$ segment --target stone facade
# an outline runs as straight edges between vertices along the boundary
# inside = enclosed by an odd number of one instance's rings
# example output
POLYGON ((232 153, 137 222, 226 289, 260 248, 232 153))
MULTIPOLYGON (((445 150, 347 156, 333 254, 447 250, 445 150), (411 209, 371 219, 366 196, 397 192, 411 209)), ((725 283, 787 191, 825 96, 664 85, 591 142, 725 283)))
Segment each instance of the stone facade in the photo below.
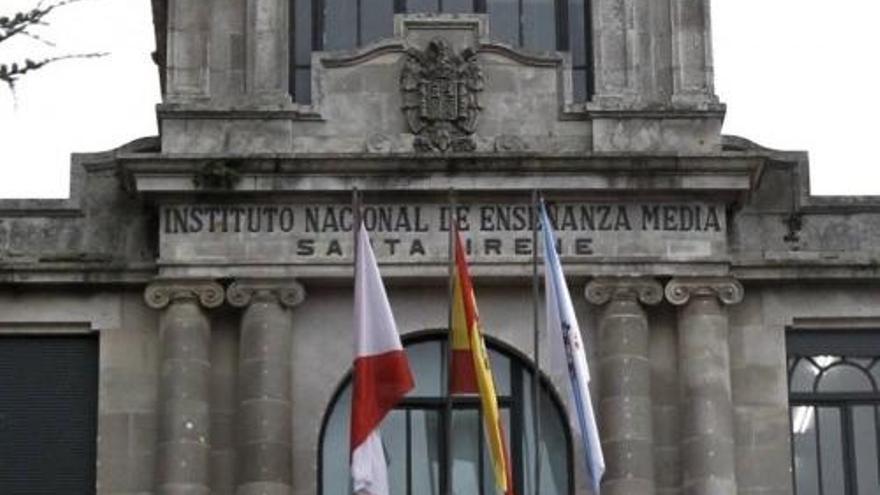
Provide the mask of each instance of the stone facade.
MULTIPOLYGON (((288 88, 288 3, 280 0, 153 0, 164 98, 158 109, 161 133, 103 153, 74 155, 69 200, 0 200, 0 334, 97 332, 100 340, 97 494, 316 494, 321 420, 351 364, 351 190, 361 191, 401 334, 447 327, 446 240, 452 199, 477 263, 472 267, 486 333, 529 357, 532 353, 531 231, 528 206, 533 190, 540 189, 554 207, 564 267, 586 335, 607 469, 603 487, 606 494, 780 495, 792 493, 785 333, 797 321, 842 321, 862 327, 880 318, 880 199, 810 196, 806 153, 768 150, 746 140, 721 134, 724 107, 713 93, 709 0, 596 0, 591 9, 595 93, 588 103, 574 103, 567 53, 527 53, 494 41, 481 15, 395 16, 395 36, 348 53, 313 53, 312 104, 293 103, 288 88), (468 50, 483 77, 471 150, 418 150, 416 133, 407 120, 399 78, 408 53, 443 38, 454 54, 468 50)), ((589 493, 578 468, 575 493, 589 493)))

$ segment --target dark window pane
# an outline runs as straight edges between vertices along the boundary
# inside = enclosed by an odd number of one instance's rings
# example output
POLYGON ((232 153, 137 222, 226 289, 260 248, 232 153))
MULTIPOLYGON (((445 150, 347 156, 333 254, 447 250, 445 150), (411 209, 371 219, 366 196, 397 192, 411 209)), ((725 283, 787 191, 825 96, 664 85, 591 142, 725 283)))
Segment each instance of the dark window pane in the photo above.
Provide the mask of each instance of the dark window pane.
POLYGON ((517 0, 488 0, 487 5, 487 9, 489 20, 489 35, 491 39, 517 46, 519 45, 519 13, 517 0))
POLYGON ((438 397, 443 395, 445 391, 442 387, 442 380, 440 363, 445 359, 444 348, 439 341, 430 341, 407 346, 406 351, 415 383, 415 388, 407 395, 411 397, 438 397))
POLYGON ((457 410, 453 412, 453 422, 452 427, 455 434, 452 447, 453 467, 452 471, 453 481, 453 493, 474 493, 474 487, 479 486, 480 476, 479 453, 480 445, 483 441, 483 437, 478 410, 474 409, 467 410, 457 410))
POLYGON ((406 5, 407 9, 407 13, 439 13, 439 0, 407 0, 406 5))
POLYGON ((523 0, 523 44, 525 48, 535 51, 556 51, 556 16, 554 0, 523 0))
POLYGON ((792 372, 790 380, 790 390, 794 392, 809 392, 813 391, 814 383, 820 370, 808 359, 799 359, 792 372))
POLYGON ((584 24, 585 26, 585 7, 584 0, 568 0, 568 20, 569 26, 568 45, 567 50, 571 53, 573 65, 578 66, 586 65, 586 55, 585 51, 586 45, 584 24))
POLYGON ((815 408, 807 406, 797 406, 792 408, 792 417, 794 461, 796 491, 797 495, 819 495, 818 462, 815 421, 815 408))
POLYGON ((439 479, 442 474, 440 470, 440 441, 443 431, 439 411, 413 410, 411 414, 411 428, 412 434, 411 443, 412 479, 413 487, 409 493, 435 495, 439 494, 439 479))
POLYGON ((324 51, 354 49, 357 45, 357 11, 355 4, 352 0, 325 0, 326 4, 325 8, 324 31, 324 51))
POLYGON ((395 410, 390 412, 381 424, 381 437, 386 456, 386 461, 388 468, 388 480, 391 493, 406 493, 407 445, 407 412, 400 410, 395 410))
POLYGON ((880 481, 878 477, 877 425, 876 420, 876 408, 871 406, 857 406, 852 409, 852 423, 856 469, 859 495, 875 495, 880 493, 880 481))
POLYGON ((349 451, 349 417, 351 405, 351 386, 348 385, 335 403, 332 411, 326 423, 324 436, 322 442, 322 495, 347 495, 352 493, 350 480, 349 451))
POLYGON ((510 359, 496 351, 489 349, 489 356, 497 395, 511 395, 510 359))
POLYGON ((829 367, 820 378, 817 387, 818 391, 827 392, 837 392, 852 391, 871 392, 873 388, 871 381, 867 374, 862 370, 852 365, 843 363, 839 363, 829 367))
POLYGON ((474 4, 473 0, 443 0, 443 6, 442 11, 445 13, 469 13, 473 12, 473 8, 474 4))
POLYGON ((824 494, 845 494, 844 454, 840 412, 837 408, 821 407, 818 411, 817 424, 816 428, 819 435, 819 439, 821 462, 822 489, 824 494))
POLYGON ((295 0, 293 7, 296 10, 294 15, 295 19, 294 33, 295 39, 295 60, 298 65, 308 65, 310 61, 312 49, 312 26, 313 22, 312 15, 312 4, 313 0, 295 0))
POLYGON ((543 389, 540 395, 540 420, 541 446, 540 452, 541 458, 541 494, 570 494, 568 475, 573 465, 568 455, 568 447, 564 411, 558 409, 547 390, 543 389))
POLYGON ((362 3, 362 15, 361 24, 362 34, 361 45, 365 45, 383 38, 387 38, 393 36, 393 30, 394 0, 360 0, 362 3))

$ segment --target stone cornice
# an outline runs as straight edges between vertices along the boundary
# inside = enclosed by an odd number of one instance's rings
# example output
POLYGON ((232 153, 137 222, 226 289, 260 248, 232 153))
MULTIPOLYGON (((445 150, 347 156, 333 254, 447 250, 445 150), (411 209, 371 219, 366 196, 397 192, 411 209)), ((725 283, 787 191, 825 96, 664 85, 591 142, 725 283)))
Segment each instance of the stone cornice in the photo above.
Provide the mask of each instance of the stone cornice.
POLYGON ((587 301, 595 305, 603 305, 614 299, 624 299, 637 300, 644 304, 653 305, 659 303, 663 298, 663 288, 655 279, 646 277, 600 277, 589 282, 585 289, 585 297, 587 301))
POLYGON ((173 301, 188 300, 197 301, 206 308, 216 308, 224 302, 224 291, 221 285, 211 280, 204 280, 168 279, 155 281, 146 288, 144 296, 146 304, 150 307, 156 309, 161 309, 167 306, 173 301))
POLYGON ((740 282, 731 277, 697 277, 693 278, 673 278, 666 286, 665 290, 666 300, 675 305, 684 305, 694 296, 715 296, 723 303, 729 305, 741 302, 744 295, 744 289, 740 282))
POLYGON ((253 302, 263 300, 276 300, 283 306, 290 308, 298 305, 305 299, 306 293, 304 287, 298 282, 292 279, 275 279, 266 278, 262 279, 238 279, 229 286, 226 293, 226 299, 234 307, 244 307, 253 302))

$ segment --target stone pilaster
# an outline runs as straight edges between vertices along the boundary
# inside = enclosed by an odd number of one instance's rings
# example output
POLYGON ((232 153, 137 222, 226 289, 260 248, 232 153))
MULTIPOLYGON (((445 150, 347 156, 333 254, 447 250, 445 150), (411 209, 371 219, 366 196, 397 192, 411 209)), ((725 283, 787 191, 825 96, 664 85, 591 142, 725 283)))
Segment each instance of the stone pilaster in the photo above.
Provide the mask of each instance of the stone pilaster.
POLYGON ((249 97, 258 103, 283 105, 291 102, 288 85, 290 67, 288 56, 288 16, 289 0, 247 0, 246 35, 247 57, 246 55, 247 89, 249 97))
POLYGON ((663 298, 663 287, 653 279, 634 277, 602 278, 591 281, 586 287, 586 298, 592 304, 605 306, 599 322, 600 372, 600 391, 599 412, 602 446, 606 461, 606 472, 602 484, 602 493, 609 495, 651 495, 655 494, 651 390, 650 386, 651 372, 649 358, 649 330, 647 316, 641 304, 658 304, 663 298))
POLYGON ((637 28, 634 17, 637 13, 634 0, 597 0, 593 5, 595 42, 594 59, 596 90, 595 99, 606 106, 625 104, 635 99, 637 90, 638 50, 637 28))
POLYGON ((289 309, 299 304, 306 297, 302 285, 292 280, 238 280, 227 289, 227 299, 233 306, 245 308, 241 323, 239 358, 237 452, 238 462, 236 495, 290 495, 292 488, 291 341, 292 321, 289 309))
POLYGON ((220 285, 209 281, 178 281, 166 280, 153 283, 146 288, 145 299, 148 306, 162 310, 160 321, 160 348, 161 356, 157 458, 157 493, 161 495, 200 495, 209 493, 210 423, 210 323, 202 308, 214 308, 223 303, 223 290, 220 285))
POLYGON ((673 61, 673 103, 691 106, 718 102, 714 92, 714 74, 712 57, 710 7, 710 0, 671 0, 672 53, 673 61))
POLYGON ((678 278, 670 281, 665 290, 666 297, 672 304, 680 306, 678 317, 680 390, 683 413, 681 425, 683 492, 688 495, 735 495, 737 491, 735 472, 735 449, 728 335, 728 318, 726 306, 740 302, 743 297, 743 288, 739 282, 731 278, 678 278))
POLYGON ((166 101, 176 103, 207 99, 209 95, 209 49, 211 6, 213 2, 201 0, 171 0, 168 7, 167 76, 166 101))

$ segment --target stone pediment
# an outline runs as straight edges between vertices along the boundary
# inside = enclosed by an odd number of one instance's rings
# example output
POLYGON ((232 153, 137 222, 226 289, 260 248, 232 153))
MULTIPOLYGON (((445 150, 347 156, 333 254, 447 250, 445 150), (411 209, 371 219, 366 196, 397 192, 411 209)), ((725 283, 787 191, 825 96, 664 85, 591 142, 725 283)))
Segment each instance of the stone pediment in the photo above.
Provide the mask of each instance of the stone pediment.
POLYGON ((589 131, 585 123, 565 118, 566 106, 572 97, 568 56, 558 53, 529 53, 490 40, 486 19, 479 15, 409 15, 395 17, 395 36, 350 52, 318 52, 313 55, 313 110, 324 122, 300 138, 300 148, 309 149, 310 137, 335 136, 346 141, 359 138, 364 142, 360 151, 374 152, 515 151, 549 151, 568 152, 587 151, 589 131), (439 64, 432 57, 448 58, 439 64), (440 46, 443 53, 435 53, 440 46))

